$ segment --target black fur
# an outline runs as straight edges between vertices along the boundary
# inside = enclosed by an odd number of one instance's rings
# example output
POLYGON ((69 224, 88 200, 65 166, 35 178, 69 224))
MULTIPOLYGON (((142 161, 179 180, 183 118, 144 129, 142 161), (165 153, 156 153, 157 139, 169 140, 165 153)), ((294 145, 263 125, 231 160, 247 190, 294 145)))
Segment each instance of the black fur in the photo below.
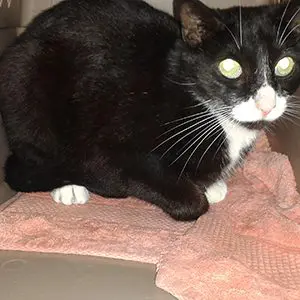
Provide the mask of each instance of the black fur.
MULTIPOLYGON (((14 190, 26 192, 49 191, 67 184, 75 184, 85 186, 91 191, 107 197, 120 198, 134 196, 156 204, 177 220, 194 220, 207 211, 208 205, 205 195, 205 185, 212 183, 229 162, 226 153, 228 145, 223 142, 224 134, 220 135, 198 167, 198 162, 205 150, 217 138, 217 133, 211 133, 185 166, 191 150, 174 162, 200 131, 207 130, 209 124, 180 141, 161 158, 162 154, 176 142, 183 134, 162 144, 167 139, 184 128, 170 130, 181 122, 167 123, 198 113, 208 111, 205 101, 209 100, 211 106, 233 105, 249 96, 261 83, 260 67, 262 54, 268 53, 270 62, 276 61, 287 50, 300 63, 300 51, 297 31, 293 33, 283 49, 274 44, 274 37, 285 6, 243 8, 244 44, 239 52, 224 23, 237 37, 239 32, 238 8, 212 11, 206 8, 202 16, 203 28, 198 28, 202 36, 182 34, 180 9, 183 3, 197 7, 195 0, 175 1, 175 11, 178 21, 138 0, 66 0, 38 16, 27 29, 3 54, 0 61, 0 91, 1 111, 12 154, 6 163, 6 181, 14 190), (216 63, 229 55, 236 57, 243 63, 246 71, 238 81, 227 80, 217 72, 216 63)), ((273 85, 284 93, 294 93, 299 81, 299 63, 291 80, 278 83, 270 73, 273 85)), ((244 126, 259 126, 256 124, 244 124, 244 126)), ((284 26, 290 20, 285 17, 284 26)))

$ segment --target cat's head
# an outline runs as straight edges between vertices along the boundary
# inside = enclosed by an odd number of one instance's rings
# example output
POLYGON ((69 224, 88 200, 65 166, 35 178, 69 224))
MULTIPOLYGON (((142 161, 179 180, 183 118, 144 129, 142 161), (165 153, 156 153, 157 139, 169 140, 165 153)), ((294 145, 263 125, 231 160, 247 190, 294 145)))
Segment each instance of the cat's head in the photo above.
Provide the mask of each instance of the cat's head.
POLYGON ((291 1, 287 4, 253 7, 235 7, 223 10, 211 9, 198 0, 174 0, 174 17, 181 22, 183 45, 182 66, 183 72, 191 83, 190 90, 220 116, 226 116, 246 125, 270 122, 275 120, 282 116, 292 117, 300 107, 293 95, 300 83, 300 26, 298 13, 300 12, 300 1, 291 1))

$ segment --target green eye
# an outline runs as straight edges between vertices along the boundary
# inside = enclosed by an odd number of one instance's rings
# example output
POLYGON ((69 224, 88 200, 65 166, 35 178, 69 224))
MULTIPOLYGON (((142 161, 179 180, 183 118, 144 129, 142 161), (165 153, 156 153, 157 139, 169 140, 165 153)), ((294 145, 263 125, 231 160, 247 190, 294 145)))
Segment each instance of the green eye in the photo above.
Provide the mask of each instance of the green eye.
POLYGON ((294 60, 290 57, 284 57, 278 62, 275 68, 275 75, 280 77, 284 77, 289 75, 290 74, 291 74, 294 69, 295 64, 294 60))
POLYGON ((219 65, 219 70, 223 76, 224 76, 230 79, 236 79, 240 77, 243 71, 241 65, 236 61, 232 59, 226 59, 222 61, 221 61, 219 65))

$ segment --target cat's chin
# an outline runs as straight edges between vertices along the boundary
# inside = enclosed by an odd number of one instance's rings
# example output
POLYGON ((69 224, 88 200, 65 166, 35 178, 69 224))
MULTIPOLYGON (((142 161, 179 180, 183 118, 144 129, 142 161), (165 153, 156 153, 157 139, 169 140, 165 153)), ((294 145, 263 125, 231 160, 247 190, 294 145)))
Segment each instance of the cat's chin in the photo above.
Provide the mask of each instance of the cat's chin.
POLYGON ((251 122, 238 122, 239 125, 244 127, 250 130, 262 130, 270 124, 270 122, 262 120, 261 121, 251 122))

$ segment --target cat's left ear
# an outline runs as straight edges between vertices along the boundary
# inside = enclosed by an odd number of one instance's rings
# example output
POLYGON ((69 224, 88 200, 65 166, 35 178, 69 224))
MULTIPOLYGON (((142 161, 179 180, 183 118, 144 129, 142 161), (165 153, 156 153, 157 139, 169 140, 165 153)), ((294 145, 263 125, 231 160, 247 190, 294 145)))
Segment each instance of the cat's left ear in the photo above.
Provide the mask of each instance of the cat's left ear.
POLYGON ((183 39, 191 46, 195 47, 200 45, 204 39, 211 35, 219 29, 222 25, 220 21, 216 17, 214 11, 201 2, 197 0, 173 0, 173 10, 175 19, 181 22, 183 39))

